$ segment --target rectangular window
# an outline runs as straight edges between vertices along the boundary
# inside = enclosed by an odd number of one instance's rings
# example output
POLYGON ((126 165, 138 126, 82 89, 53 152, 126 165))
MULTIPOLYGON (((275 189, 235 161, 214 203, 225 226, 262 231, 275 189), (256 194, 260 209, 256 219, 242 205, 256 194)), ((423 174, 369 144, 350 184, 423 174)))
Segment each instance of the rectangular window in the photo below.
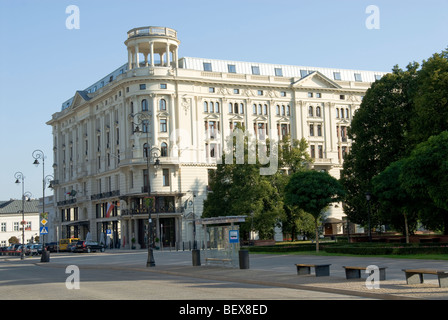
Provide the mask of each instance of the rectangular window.
POLYGON ((258 95, 261 96, 263 95, 263 90, 258 90, 258 95))
POLYGON ((341 80, 341 76, 340 72, 335 72, 333 73, 334 77, 334 80, 341 80))
POLYGON ((302 78, 303 78, 307 76, 308 75, 308 71, 306 70, 300 70, 301 79, 302 78))
POLYGON ((160 119, 160 132, 167 132, 167 120, 165 119, 160 119))
POLYGON ((362 81, 362 78, 360 73, 355 73, 354 76, 355 77, 355 81, 360 82, 362 81))
POLYGON ((318 146, 318 150, 319 158, 322 159, 323 159, 323 146, 321 145, 318 146))
POLYGON ((170 184, 170 178, 169 169, 163 169, 163 186, 169 186, 170 184))
POLYGON ((312 145, 310 147, 310 154, 311 158, 315 158, 315 147, 316 146, 312 145))
POLYGON ((239 94, 240 92, 240 90, 238 89, 234 89, 234 94, 239 94))
POLYGON ((260 75, 260 71, 259 66, 252 66, 252 74, 255 75, 260 75))
POLYGON ((234 65, 228 64, 228 72, 231 73, 236 73, 236 66, 234 65))
POLYGON ((286 97, 286 92, 285 91, 281 91, 281 95, 280 93, 281 97, 286 97))
POLYGON ((316 98, 322 98, 322 94, 320 93, 316 93, 316 98))
POLYGON ((160 84, 160 89, 167 89, 167 84, 160 84))
POLYGON ((313 97, 313 93, 312 92, 308 92, 308 98, 312 98, 313 97))
POLYGON ((281 77, 283 76, 282 69, 280 68, 275 68, 275 76, 281 77))
POLYGON ((314 136, 314 125, 312 124, 310 124, 310 130, 309 134, 310 136, 314 136))
POLYGON ((213 87, 209 87, 209 93, 215 93, 215 88, 213 87))
POLYGON ((212 71, 212 67, 211 63, 207 63, 205 61, 203 64, 204 71, 212 71))
POLYGON ((1 228, 0 231, 2 232, 6 232, 6 222, 2 222, 1 224, 1 228))
POLYGON ((145 90, 146 88, 146 84, 140 84, 140 90, 145 90))

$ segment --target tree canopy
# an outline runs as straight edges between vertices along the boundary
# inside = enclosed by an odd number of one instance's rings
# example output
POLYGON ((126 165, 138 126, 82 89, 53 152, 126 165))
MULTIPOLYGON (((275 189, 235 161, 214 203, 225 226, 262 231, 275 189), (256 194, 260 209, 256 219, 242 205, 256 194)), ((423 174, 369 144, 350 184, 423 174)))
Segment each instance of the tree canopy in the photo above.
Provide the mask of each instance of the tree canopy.
MULTIPOLYGON (((406 71, 395 66, 392 72, 379 79, 368 89, 359 109, 354 116, 348 134, 353 141, 351 151, 344 161, 341 181, 345 188, 347 195, 344 202, 344 210, 351 222, 365 225, 367 221, 367 209, 365 197, 365 193, 372 190, 376 187, 379 194, 372 203, 372 220, 374 224, 387 222, 392 224, 393 217, 395 210, 391 211, 389 196, 393 193, 395 197, 399 196, 399 190, 403 187, 391 178, 401 166, 395 165, 378 180, 375 186, 372 180, 395 162, 408 157, 418 144, 424 142, 433 135, 437 135, 448 129, 448 50, 434 55, 420 65, 415 62, 408 64, 406 71)), ((419 193, 419 203, 434 201, 429 199, 422 199, 419 193)), ((416 199, 417 195, 409 191, 406 195, 416 199)), ((402 168, 402 175, 406 175, 406 169, 402 168)), ((401 207, 400 211, 404 212, 405 207, 401 207)), ((419 208, 421 214, 425 208, 419 208)), ((419 216, 424 219, 424 214, 419 216)), ((406 212, 410 212, 408 207, 406 212)))
POLYGON ((331 176, 326 172, 322 172, 310 170, 296 172, 292 175, 285 189, 285 200, 288 205, 302 209, 312 215, 314 219, 316 238, 316 251, 318 251, 319 244, 318 227, 318 221, 325 208, 327 208, 329 204, 340 201, 340 200, 344 194, 344 191, 338 180, 331 176))

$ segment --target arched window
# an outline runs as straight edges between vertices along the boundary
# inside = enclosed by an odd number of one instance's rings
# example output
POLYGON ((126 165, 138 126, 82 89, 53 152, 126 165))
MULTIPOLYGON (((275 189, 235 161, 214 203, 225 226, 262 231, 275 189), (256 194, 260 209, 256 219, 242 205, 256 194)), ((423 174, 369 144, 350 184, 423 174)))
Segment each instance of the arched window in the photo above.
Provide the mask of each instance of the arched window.
POLYGON ((286 107, 286 115, 289 116, 290 116, 290 107, 288 104, 286 107))
POLYGON ((240 108, 239 112, 240 114, 244 114, 244 104, 242 103, 240 103, 240 108))
POLYGON ((321 109, 318 105, 318 107, 316 107, 316 115, 317 117, 321 117, 321 109))
POLYGON ((253 104, 253 114, 257 114, 257 105, 255 104, 253 104))
POLYGON ((268 113, 268 108, 267 104, 264 104, 264 115, 267 115, 268 113))
POLYGON ((309 116, 311 117, 315 116, 314 115, 313 107, 311 106, 309 106, 309 116))
POLYGON ((142 111, 148 111, 148 103, 146 99, 143 99, 141 103, 142 111))
POLYGON ((166 101, 165 99, 161 99, 159 102, 159 110, 161 110, 165 111, 166 109, 166 101))
POLYGON ((219 102, 216 102, 215 105, 215 111, 216 113, 220 113, 220 107, 219 102))
POLYGON ((214 113, 214 103, 212 102, 210 102, 210 110, 209 108, 210 113, 214 113))
POLYGON ((282 113, 282 116, 285 116, 285 107, 286 106, 282 105, 281 109, 282 113))
POLYGON ((339 118, 339 108, 336 108, 336 118, 339 118))
POLYGON ((258 106, 258 114, 261 115, 262 113, 262 106, 260 103, 258 106))
POLYGON ((238 103, 235 103, 234 106, 234 113, 237 114, 238 114, 238 103))
POLYGON ((164 141, 161 145, 161 157, 167 157, 168 155, 168 147, 166 143, 164 141))
POLYGON ((276 114, 279 115, 280 115, 280 106, 278 105, 276 105, 276 114))
POLYGON ((204 112, 208 112, 208 104, 205 100, 204 105, 204 112))
POLYGON ((229 113, 233 113, 233 104, 231 103, 229 103, 229 107, 228 111, 229 113))

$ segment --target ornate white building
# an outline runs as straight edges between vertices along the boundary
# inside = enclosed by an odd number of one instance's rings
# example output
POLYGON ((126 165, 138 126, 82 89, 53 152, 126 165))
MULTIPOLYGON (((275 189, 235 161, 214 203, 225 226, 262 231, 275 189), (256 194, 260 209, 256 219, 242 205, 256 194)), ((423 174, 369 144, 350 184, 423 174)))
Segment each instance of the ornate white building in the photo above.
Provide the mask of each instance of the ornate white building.
MULTIPOLYGON (((193 211, 198 219, 201 215, 203 201, 207 195, 208 171, 216 168, 216 161, 221 157, 226 138, 238 122, 243 124, 254 137, 277 140, 288 134, 293 139, 307 138, 315 169, 327 171, 338 179, 345 153, 350 152, 351 142, 347 137, 347 128, 367 89, 383 72, 293 66, 184 57, 178 58, 179 41, 175 30, 162 27, 144 27, 129 30, 125 43, 128 53, 128 62, 84 90, 76 92, 72 98, 63 103, 61 111, 55 113, 47 124, 53 127, 54 153, 55 199, 62 237, 85 237, 89 231, 95 240, 103 233, 109 232, 114 245, 129 247, 133 238, 137 247, 146 247, 145 231, 148 220, 145 198, 150 197, 157 235, 166 246, 193 239, 193 211), (150 184, 148 189, 148 166, 150 184)), ((329 217, 339 219, 344 215, 340 206, 333 206, 328 213, 329 217)))

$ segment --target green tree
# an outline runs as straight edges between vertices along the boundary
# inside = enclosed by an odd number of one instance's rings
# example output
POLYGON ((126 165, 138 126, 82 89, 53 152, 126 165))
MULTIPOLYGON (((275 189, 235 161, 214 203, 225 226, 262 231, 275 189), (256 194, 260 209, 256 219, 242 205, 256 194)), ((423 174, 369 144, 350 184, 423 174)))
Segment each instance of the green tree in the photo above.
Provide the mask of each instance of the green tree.
POLYGON ((426 141, 418 145, 412 152, 410 156, 404 159, 402 172, 400 176, 400 180, 405 190, 416 198, 424 198, 432 200, 425 203, 426 210, 422 211, 422 219, 428 224, 444 231, 444 234, 448 234, 448 157, 448 131, 444 131, 438 135, 433 136, 426 141))
MULTIPOLYGON (((386 75, 372 84, 371 88, 368 89, 359 109, 354 115, 348 134, 353 141, 351 151, 344 160, 341 182, 346 190, 346 197, 344 201, 344 210, 351 222, 366 225, 368 214, 365 195, 366 191, 372 191, 372 178, 382 172, 389 164, 400 159, 409 153, 408 131, 410 124, 410 117, 413 107, 412 97, 415 89, 415 79, 418 63, 408 64, 406 72, 395 66, 392 73, 386 75)), ((372 224, 377 224, 381 221, 378 212, 378 204, 372 202, 372 224)))
POLYGON ((378 200, 379 204, 381 217, 383 222, 389 224, 396 229, 401 231, 406 237, 406 242, 409 243, 409 234, 413 232, 417 226, 419 201, 415 197, 410 195, 402 186, 400 182, 400 175, 402 174, 403 166, 403 160, 399 160, 391 164, 380 174, 374 177, 372 181, 374 194, 378 200))
POLYGON ((260 169, 262 166, 258 161, 255 163, 248 163, 248 147, 249 143, 253 142, 252 137, 245 132, 244 128, 239 127, 234 136, 229 136, 227 141, 228 151, 234 160, 231 164, 224 154, 221 163, 217 165, 217 169, 209 174, 209 184, 211 191, 204 202, 203 216, 208 217, 245 215, 252 218, 241 226, 242 233, 248 235, 252 225, 259 232, 261 239, 272 238, 275 226, 278 222, 282 213, 283 203, 277 188, 271 182, 267 176, 260 175, 260 169), (239 139, 243 139, 244 163, 237 163, 237 149, 241 147, 235 142, 239 139))
POLYGON ((416 79, 416 89, 413 97, 414 105, 414 111, 412 116, 410 137, 414 146, 429 139, 433 135, 437 135, 442 132, 448 130, 448 47, 447 50, 435 54, 427 60, 423 61, 421 69, 418 71, 416 79))
POLYGON ((344 193, 344 191, 338 180, 331 176, 326 172, 320 172, 312 170, 305 171, 299 171, 293 174, 285 189, 285 201, 288 205, 297 207, 312 215, 314 219, 316 242, 316 251, 319 251, 318 222, 325 208, 327 208, 329 204, 340 201, 344 193))

